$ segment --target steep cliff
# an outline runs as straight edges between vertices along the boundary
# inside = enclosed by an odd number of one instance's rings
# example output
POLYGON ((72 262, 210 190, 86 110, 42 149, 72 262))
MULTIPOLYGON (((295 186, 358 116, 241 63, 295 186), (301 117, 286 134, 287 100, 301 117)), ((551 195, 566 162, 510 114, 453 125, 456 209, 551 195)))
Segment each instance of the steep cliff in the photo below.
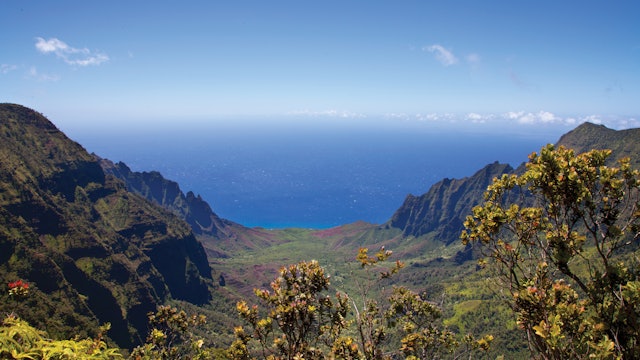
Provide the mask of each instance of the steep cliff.
POLYGON ((191 227, 194 233, 224 238, 228 236, 230 226, 235 225, 228 220, 222 219, 214 213, 208 203, 190 191, 185 195, 176 182, 166 179, 158 171, 144 172, 134 172, 123 162, 114 163, 103 158, 100 163, 105 173, 110 174, 124 181, 129 191, 136 193, 157 204, 173 212, 187 222, 191 227))
POLYGON ((408 195, 403 204, 394 214, 388 223, 391 227, 401 229, 404 235, 418 237, 431 233, 439 240, 447 244, 457 240, 460 234, 464 220, 474 206, 478 205, 482 198, 483 193, 494 177, 513 171, 512 167, 507 164, 501 164, 496 162, 485 167, 470 177, 459 179, 445 179, 433 185, 428 192, 420 196, 408 195))
POLYGON ((176 182, 166 179, 158 171, 144 172, 135 172, 122 162, 115 163, 106 159, 101 159, 100 163, 105 173, 110 174, 124 181, 128 190, 142 196, 148 200, 172 212, 187 222, 198 239, 203 245, 210 260, 217 258, 228 258, 230 253, 252 249, 255 250, 268 247, 279 241, 276 236, 265 230, 257 228, 251 229, 229 220, 221 218, 213 212, 210 206, 201 196, 197 196, 191 191, 184 194, 176 182))
POLYGON ((187 224, 172 213, 127 190, 123 182, 104 173, 97 158, 87 153, 83 147, 69 139, 41 114, 19 105, 0 104, 0 280, 6 283, 19 278, 31 283, 31 295, 22 302, 11 301, 4 292, 0 296, 0 313, 15 311, 36 326, 62 336, 92 334, 99 323, 110 322, 112 326, 109 336, 121 346, 130 347, 144 339, 147 329, 146 313, 170 298, 185 300, 197 304, 209 302, 213 284, 211 272, 204 249, 187 224))
MULTIPOLYGON (((388 226, 402 230, 404 235, 418 237, 430 234, 436 239, 447 244, 457 241, 463 228, 463 221, 471 212, 472 208, 483 200, 483 193, 494 177, 513 172, 518 173, 524 171, 523 165, 514 170, 510 165, 496 163, 486 166, 471 177, 460 179, 445 179, 432 186, 427 193, 419 196, 409 195, 401 206, 387 223, 388 226)), ((613 164, 618 159, 625 157, 630 157, 632 166, 640 168, 640 129, 633 129, 617 131, 602 126, 589 123, 584 123, 560 138, 556 145, 571 148, 579 153, 594 149, 609 149, 613 151, 609 162, 613 164)))

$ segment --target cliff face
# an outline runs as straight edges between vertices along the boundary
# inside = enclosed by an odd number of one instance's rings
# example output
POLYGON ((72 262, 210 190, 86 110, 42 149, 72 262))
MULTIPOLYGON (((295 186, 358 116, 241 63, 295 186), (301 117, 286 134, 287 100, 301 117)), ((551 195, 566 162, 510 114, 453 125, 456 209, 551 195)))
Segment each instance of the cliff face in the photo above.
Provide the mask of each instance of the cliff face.
POLYGON ((121 162, 115 163, 105 159, 101 159, 100 164, 105 173, 110 174, 124 181, 128 190, 141 196, 171 211, 186 221, 191 227, 194 233, 198 235, 205 235, 217 238, 225 238, 229 236, 230 228, 234 224, 217 216, 212 210, 208 203, 190 191, 185 195, 176 182, 165 179, 158 171, 144 172, 134 172, 125 164, 121 162))
POLYGON ((208 259, 225 258, 234 250, 250 248, 254 249, 266 246, 270 243, 260 231, 253 229, 249 229, 241 225, 222 218, 215 214, 207 202, 199 196, 190 191, 184 194, 176 182, 166 179, 157 171, 145 172, 134 172, 123 162, 114 163, 106 159, 101 159, 100 164, 104 172, 122 180, 129 191, 139 195, 173 213, 188 223, 196 237, 204 245, 208 259))
MULTIPOLYGON (((485 167, 470 177, 459 179, 445 179, 432 186, 427 193, 419 196, 409 195, 403 204, 395 213, 386 225, 391 227, 401 229, 404 235, 417 237, 432 234, 434 238, 447 244, 457 241, 462 230, 464 220, 471 212, 472 208, 482 202, 484 192, 491 183, 493 178, 506 173, 520 173, 525 170, 523 165, 515 169, 505 164, 494 163, 485 167)), ((556 145, 574 149, 578 154, 593 149, 609 149, 613 151, 609 159, 611 164, 615 165, 616 160, 625 157, 630 157, 632 166, 636 168, 640 167, 640 129, 633 129, 618 131, 589 123, 584 123, 560 138, 556 145)))
POLYGON ((204 249, 194 236, 189 225, 170 212, 127 190, 123 182, 104 172, 97 158, 89 154, 78 144, 69 139, 39 113, 18 105, 0 104, 0 281, 7 282, 20 278, 30 283, 32 290, 28 299, 20 303, 11 303, 4 293, 0 295, 0 314, 14 311, 33 324, 60 336, 89 335, 97 328, 98 323, 111 322, 112 328, 108 335, 122 347, 130 347, 144 339, 147 329, 146 314, 168 298, 182 299, 197 304, 207 303, 211 297, 212 277, 204 249))
POLYGON ((470 177, 459 179, 445 179, 432 186, 427 193, 419 196, 408 195, 402 206, 397 210, 388 223, 391 227, 401 229, 404 235, 418 237, 433 233, 437 239, 448 244, 454 241, 458 240, 464 220, 474 206, 478 205, 483 198, 483 193, 494 177, 513 171, 512 167, 507 164, 500 164, 496 162, 485 167, 470 177))

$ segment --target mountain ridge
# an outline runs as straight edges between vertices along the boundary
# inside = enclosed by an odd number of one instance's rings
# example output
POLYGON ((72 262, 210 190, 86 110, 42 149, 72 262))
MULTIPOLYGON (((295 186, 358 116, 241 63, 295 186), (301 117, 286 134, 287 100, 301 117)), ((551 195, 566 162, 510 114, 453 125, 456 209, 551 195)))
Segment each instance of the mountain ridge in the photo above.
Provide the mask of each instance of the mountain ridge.
MULTIPOLYGON (((471 209, 482 201, 485 190, 494 178, 503 174, 520 173, 524 170, 524 163, 514 169, 508 165, 495 162, 486 166, 471 176, 459 179, 445 179, 433 185, 426 193, 417 196, 408 195, 404 202, 387 223, 390 227, 401 229, 405 236, 420 237, 430 235, 435 239, 449 245, 458 240, 466 216, 471 213, 471 209)), ((639 167, 640 163, 640 146, 637 141, 640 137, 640 129, 616 130, 610 129, 604 126, 590 123, 583 123, 571 131, 565 134, 557 141, 556 146, 564 146, 570 148, 579 153, 594 149, 609 149, 613 151, 608 163, 613 164, 622 157, 630 157, 632 166, 639 167)))
POLYGON ((460 179, 443 179, 432 186, 425 194, 418 196, 408 195, 401 207, 394 213, 388 223, 390 227, 401 229, 405 236, 419 237, 431 233, 447 245, 456 240, 460 233, 465 216, 472 210, 477 192, 483 192, 491 182, 493 178, 514 170, 510 165, 494 162, 481 169, 471 176, 460 179))
POLYGON ((31 283, 31 296, 23 303, 11 303, 5 294, 0 294, 0 312, 18 311, 21 316, 50 333, 66 337, 95 334, 99 323, 109 322, 113 325, 108 335, 122 347, 129 348, 145 339, 147 328, 146 313, 172 298, 200 304, 210 301, 213 281, 205 250, 192 233, 190 227, 172 213, 154 205, 138 195, 127 191, 123 182, 103 172, 97 158, 90 154, 79 144, 71 140, 40 113, 17 104, 0 104, 0 269, 0 279, 6 283, 19 278, 31 283))
POLYGON ((570 148, 579 153, 594 149, 608 149, 612 151, 612 155, 609 159, 609 164, 613 164, 619 159, 623 157, 629 157, 631 165, 636 168, 640 168, 640 158, 638 155, 640 148, 638 144, 638 139, 640 139, 640 128, 636 128, 621 130, 614 130, 601 125, 590 123, 584 123, 560 137, 556 145, 570 148))
POLYGON ((191 191, 184 193, 177 182, 164 178, 158 171, 142 172, 134 172, 123 162, 115 163, 107 159, 100 159, 100 164, 105 173, 112 175, 123 181, 129 191, 135 193, 173 213, 187 222, 198 239, 202 243, 209 258, 228 258, 230 254, 239 251, 263 248, 278 242, 274 235, 267 230, 260 228, 248 228, 233 221, 221 218, 212 210, 210 205, 200 195, 196 195, 191 191))
POLYGON ((114 163, 106 159, 101 159, 100 164, 105 173, 115 176, 125 183, 129 191, 136 193, 161 206, 172 211, 185 220, 196 234, 203 234, 215 237, 223 237, 228 234, 227 228, 232 225, 231 221, 223 219, 213 212, 209 204, 190 190, 185 195, 177 182, 166 179, 158 171, 144 172, 134 172, 123 162, 114 163))

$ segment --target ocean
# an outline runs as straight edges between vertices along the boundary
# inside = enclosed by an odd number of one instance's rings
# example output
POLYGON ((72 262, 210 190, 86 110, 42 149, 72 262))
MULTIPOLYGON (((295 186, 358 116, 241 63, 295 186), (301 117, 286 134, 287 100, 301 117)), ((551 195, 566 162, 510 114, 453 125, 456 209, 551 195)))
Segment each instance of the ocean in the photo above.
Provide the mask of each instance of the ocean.
POLYGON ((177 121, 155 126, 80 129, 69 135, 91 152, 116 162, 122 161, 135 171, 159 171, 165 178, 178 182, 184 193, 191 191, 202 196, 219 216, 250 227, 279 228, 291 227, 328 228, 361 220, 378 224, 386 222, 400 206, 408 194, 420 195, 428 191, 433 184, 445 178, 460 178, 472 175, 486 165, 496 161, 517 166, 527 160, 527 155, 548 143, 554 143, 566 129, 523 128, 519 126, 491 128, 461 124, 452 126, 406 125, 366 126, 362 124, 338 125, 294 125, 282 123, 268 126, 257 122, 242 122, 233 126, 214 123, 185 124, 177 121))

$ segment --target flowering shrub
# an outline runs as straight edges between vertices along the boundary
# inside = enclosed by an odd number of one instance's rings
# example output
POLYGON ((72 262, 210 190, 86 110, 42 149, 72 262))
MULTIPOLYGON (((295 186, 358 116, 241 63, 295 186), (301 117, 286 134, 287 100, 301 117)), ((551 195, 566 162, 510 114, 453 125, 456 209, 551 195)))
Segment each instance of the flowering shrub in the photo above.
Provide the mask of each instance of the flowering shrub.
POLYGON ((29 292, 29 285, 28 283, 23 281, 24 280, 16 280, 18 281, 10 282, 8 283, 9 293, 10 296, 15 297, 21 298, 27 296, 29 292))
POLYGON ((629 158, 618 161, 619 167, 607 166, 611 150, 593 150, 577 155, 570 149, 548 145, 539 152, 531 154, 524 173, 507 175, 495 179, 485 193, 485 203, 475 207, 464 223, 465 229, 461 235, 464 244, 473 244, 486 257, 481 264, 492 271, 516 314, 518 324, 525 332, 527 341, 536 358, 553 359, 585 358, 640 359, 640 303, 640 274, 637 269, 637 244, 640 237, 640 171, 632 168, 629 158))
MULTIPOLYGON (((103 333, 110 329, 108 324, 100 328, 100 332, 95 339, 89 338, 85 339, 75 338, 71 340, 53 340, 49 338, 48 334, 31 326, 25 321, 13 315, 9 315, 5 318, 0 320, 0 359, 30 359, 34 360, 71 359, 85 359, 106 360, 123 359, 118 348, 109 348, 103 339, 103 333)), ((20 285, 13 288, 28 289, 28 285, 25 287, 20 285)))

